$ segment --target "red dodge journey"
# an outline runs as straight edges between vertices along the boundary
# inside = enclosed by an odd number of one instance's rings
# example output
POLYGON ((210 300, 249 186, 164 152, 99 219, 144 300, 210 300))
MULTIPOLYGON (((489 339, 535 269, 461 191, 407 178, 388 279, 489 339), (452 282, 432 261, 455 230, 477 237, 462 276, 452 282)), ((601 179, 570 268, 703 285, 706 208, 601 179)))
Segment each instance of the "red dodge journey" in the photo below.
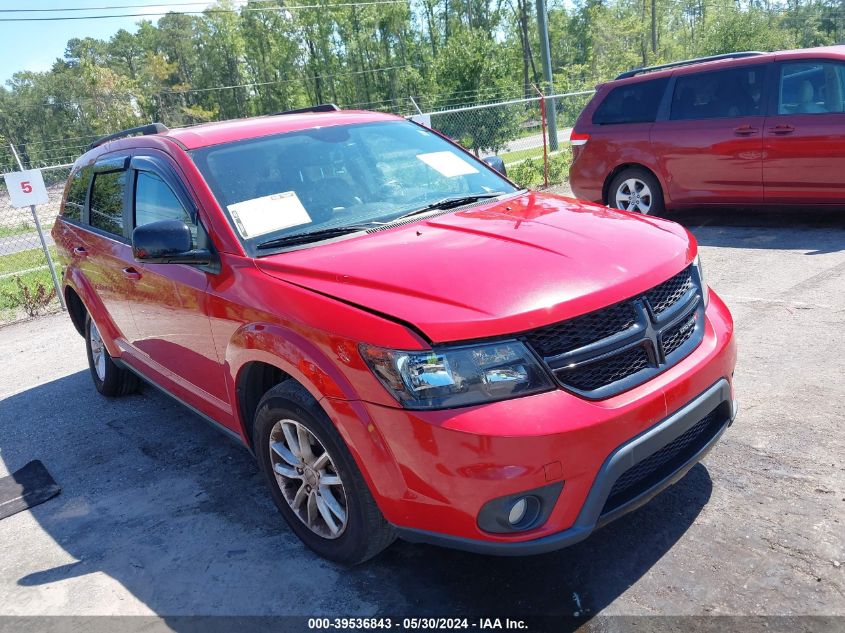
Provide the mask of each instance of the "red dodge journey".
POLYGON ((53 234, 62 262, 64 291, 72 321, 85 340, 93 383, 105 397, 132 393, 144 381, 173 396, 252 452, 283 517, 305 544, 327 558, 352 565, 374 556, 398 538, 505 556, 535 554, 567 546, 644 502, 683 476, 717 441, 736 415, 732 387, 735 353, 731 315, 719 297, 706 286, 693 236, 672 222, 521 189, 507 180, 500 160, 481 161, 431 130, 394 116, 319 106, 307 111, 172 130, 156 123, 101 139, 75 163, 53 234))

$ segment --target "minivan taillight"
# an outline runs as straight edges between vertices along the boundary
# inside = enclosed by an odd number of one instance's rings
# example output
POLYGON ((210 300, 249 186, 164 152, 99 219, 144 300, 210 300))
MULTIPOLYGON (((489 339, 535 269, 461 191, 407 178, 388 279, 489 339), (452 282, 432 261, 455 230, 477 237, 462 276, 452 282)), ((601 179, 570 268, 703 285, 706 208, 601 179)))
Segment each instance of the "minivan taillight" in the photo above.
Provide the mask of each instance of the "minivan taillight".
POLYGON ((573 131, 570 136, 570 143, 572 147, 573 155, 573 161, 578 158, 579 155, 589 139, 591 135, 584 133, 577 133, 573 131))

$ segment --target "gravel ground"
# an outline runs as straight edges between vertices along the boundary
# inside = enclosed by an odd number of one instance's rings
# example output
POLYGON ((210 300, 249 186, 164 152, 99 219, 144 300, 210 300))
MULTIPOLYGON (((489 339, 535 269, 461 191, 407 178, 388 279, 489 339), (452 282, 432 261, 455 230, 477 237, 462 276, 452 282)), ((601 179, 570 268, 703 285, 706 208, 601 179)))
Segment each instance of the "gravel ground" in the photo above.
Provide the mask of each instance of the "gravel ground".
MULTIPOLYGON (((83 342, 63 314, 0 328, 0 346, 6 360, 0 367, 0 477, 34 459, 41 459, 64 489, 59 497, 0 522, 0 615, 76 614, 243 615, 521 615, 845 615, 845 442, 841 428, 845 412, 845 227, 842 214, 756 214, 738 211, 680 216, 698 238, 708 282, 726 299, 735 316, 739 346, 736 388, 741 407, 737 421, 703 463, 651 503, 568 550, 528 559, 497 559, 399 542, 374 561, 348 571, 318 558, 302 547, 278 516, 247 453, 222 438, 192 414, 148 387, 142 394, 110 401, 96 395, 87 372, 83 342)), ((584 627, 601 629, 598 618, 584 627)))

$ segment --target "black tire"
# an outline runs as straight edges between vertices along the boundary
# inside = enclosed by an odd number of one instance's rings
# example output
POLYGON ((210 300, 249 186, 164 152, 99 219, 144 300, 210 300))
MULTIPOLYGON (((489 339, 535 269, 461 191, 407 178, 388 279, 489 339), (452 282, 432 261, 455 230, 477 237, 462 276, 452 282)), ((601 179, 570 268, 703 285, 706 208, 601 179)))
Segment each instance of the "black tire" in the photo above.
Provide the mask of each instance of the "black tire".
POLYGON ((140 384, 139 378, 131 372, 116 365, 106 349, 102 347, 102 363, 103 376, 99 375, 95 362, 91 341, 93 322, 90 315, 86 315, 85 328, 85 341, 90 372, 97 391, 104 396, 113 397, 128 395, 138 391, 140 384))
POLYGON ((324 558, 347 565, 354 565, 372 558, 389 546, 397 538, 394 529, 384 518, 345 443, 326 413, 304 387, 292 380, 287 380, 269 390, 260 401, 255 415, 253 439, 254 452, 275 504, 295 534, 311 549, 324 558), (273 469, 270 445, 271 435, 277 422, 288 419, 299 423, 314 435, 327 452, 342 483, 345 496, 347 520, 344 530, 336 538, 326 538, 314 532, 295 512, 287 501, 273 469))
POLYGON ((634 167, 624 169, 612 179, 608 188, 607 199, 608 205, 614 208, 652 215, 661 215, 665 210, 663 193, 659 182, 655 176, 646 169, 634 167), (633 208, 627 209, 617 202, 617 193, 624 183, 630 180, 639 181, 647 187, 650 193, 650 197, 648 209, 633 208))

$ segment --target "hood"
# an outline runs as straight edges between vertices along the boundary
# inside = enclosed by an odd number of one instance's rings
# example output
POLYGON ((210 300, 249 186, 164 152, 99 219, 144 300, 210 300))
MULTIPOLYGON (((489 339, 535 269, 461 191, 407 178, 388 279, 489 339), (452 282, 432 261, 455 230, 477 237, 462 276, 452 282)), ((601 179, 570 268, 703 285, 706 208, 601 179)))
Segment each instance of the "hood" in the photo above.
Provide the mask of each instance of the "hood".
POLYGON ((256 265, 267 274, 411 324, 434 342, 457 341, 517 333, 592 311, 643 292, 682 270, 695 257, 695 243, 687 231, 673 222, 615 210, 549 194, 530 192, 518 196, 314 247, 257 258, 256 265))

